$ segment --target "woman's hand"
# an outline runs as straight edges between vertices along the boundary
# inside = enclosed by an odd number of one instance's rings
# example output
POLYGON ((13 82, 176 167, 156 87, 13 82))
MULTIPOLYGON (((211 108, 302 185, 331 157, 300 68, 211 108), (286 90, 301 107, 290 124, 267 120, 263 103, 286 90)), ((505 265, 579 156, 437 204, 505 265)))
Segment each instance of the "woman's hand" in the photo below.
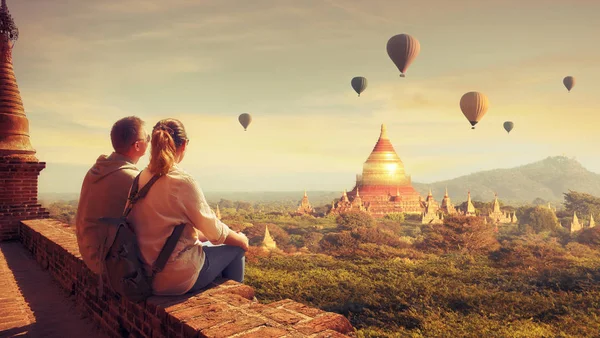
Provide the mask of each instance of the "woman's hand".
POLYGON ((247 237, 244 233, 240 232, 238 232, 230 231, 228 236, 227 237, 224 242, 224 244, 229 245, 241 247, 244 251, 248 251, 249 247, 249 242, 247 237))
POLYGON ((240 232, 236 233, 241 237, 242 242, 242 246, 241 246, 244 251, 248 251, 249 247, 249 241, 247 237, 244 233, 240 232))

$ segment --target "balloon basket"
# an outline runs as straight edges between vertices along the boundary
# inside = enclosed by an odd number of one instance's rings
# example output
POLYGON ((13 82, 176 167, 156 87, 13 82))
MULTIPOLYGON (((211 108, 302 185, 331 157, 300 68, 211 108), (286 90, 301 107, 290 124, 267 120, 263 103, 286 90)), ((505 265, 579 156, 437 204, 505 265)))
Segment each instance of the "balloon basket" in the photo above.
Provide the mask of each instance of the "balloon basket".
POLYGON ((474 125, 471 129, 475 129, 474 125))
POLYGON ((405 77, 405 74, 400 74, 400 77, 403 78, 405 77))

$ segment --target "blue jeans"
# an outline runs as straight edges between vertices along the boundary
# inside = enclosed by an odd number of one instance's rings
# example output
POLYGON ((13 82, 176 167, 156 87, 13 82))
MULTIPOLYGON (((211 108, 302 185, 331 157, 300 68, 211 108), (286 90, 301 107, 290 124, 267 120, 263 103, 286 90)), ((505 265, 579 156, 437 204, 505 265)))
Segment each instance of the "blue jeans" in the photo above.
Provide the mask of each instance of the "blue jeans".
POLYGON ((204 263, 197 280, 192 288, 187 292, 195 292, 204 288, 214 281, 216 278, 221 277, 233 280, 242 283, 244 278, 245 262, 245 252, 241 247, 226 245, 218 246, 203 246, 205 257, 204 263))

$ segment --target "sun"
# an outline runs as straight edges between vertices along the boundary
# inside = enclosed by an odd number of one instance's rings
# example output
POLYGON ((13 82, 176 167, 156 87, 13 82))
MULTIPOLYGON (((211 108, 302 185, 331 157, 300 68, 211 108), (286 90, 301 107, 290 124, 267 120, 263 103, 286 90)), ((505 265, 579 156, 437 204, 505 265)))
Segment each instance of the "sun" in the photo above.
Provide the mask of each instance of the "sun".
POLYGON ((386 169, 390 174, 395 172, 397 168, 397 164, 395 163, 388 163, 390 164, 386 164, 385 167, 386 169))

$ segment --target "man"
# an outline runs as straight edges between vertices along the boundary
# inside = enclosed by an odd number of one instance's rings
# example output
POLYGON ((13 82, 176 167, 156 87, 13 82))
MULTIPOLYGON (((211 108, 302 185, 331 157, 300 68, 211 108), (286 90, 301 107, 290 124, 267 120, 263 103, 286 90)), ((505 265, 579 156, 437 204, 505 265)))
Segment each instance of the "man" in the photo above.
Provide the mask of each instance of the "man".
POLYGON ((87 172, 82 185, 76 217, 76 234, 81 255, 88 268, 97 274, 101 273, 101 261, 100 252, 103 248, 106 237, 115 235, 108 233, 108 226, 97 220, 102 217, 121 217, 124 210, 130 188, 134 179, 140 171, 135 165, 147 150, 150 140, 150 136, 144 129, 144 123, 139 117, 131 116, 119 120, 113 125, 110 135, 114 151, 110 156, 100 155, 91 169, 87 172))

